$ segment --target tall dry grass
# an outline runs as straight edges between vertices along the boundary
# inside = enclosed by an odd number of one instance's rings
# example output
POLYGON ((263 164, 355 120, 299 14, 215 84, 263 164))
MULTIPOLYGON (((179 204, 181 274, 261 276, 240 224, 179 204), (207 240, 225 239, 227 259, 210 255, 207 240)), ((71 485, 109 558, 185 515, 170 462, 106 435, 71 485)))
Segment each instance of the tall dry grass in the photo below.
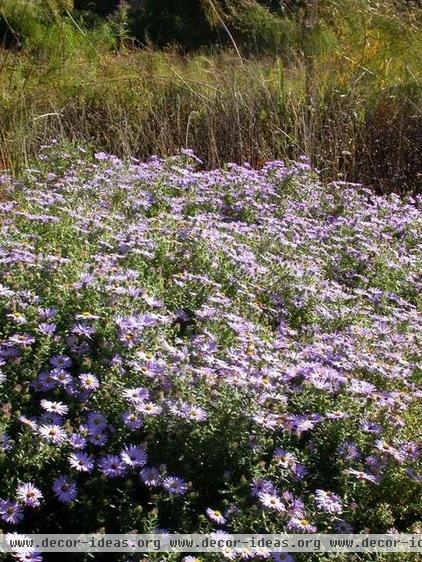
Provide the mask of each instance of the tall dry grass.
POLYGON ((192 147, 208 166, 218 166, 229 161, 248 161, 255 165, 272 158, 294 158, 301 154, 308 154, 326 177, 361 181, 381 191, 416 192, 420 190, 422 163, 422 35, 419 9, 400 12, 391 4, 381 9, 360 0, 328 3, 314 24, 304 29, 304 22, 291 20, 290 38, 277 55, 245 56, 241 49, 217 50, 183 56, 175 50, 164 52, 136 48, 128 41, 116 42, 116 34, 105 24, 92 30, 85 29, 71 16, 58 16, 29 35, 32 39, 19 50, 2 49, 0 53, 0 158, 17 170, 28 163, 47 139, 53 137, 92 144, 99 149, 140 157, 173 153, 181 147, 192 147))

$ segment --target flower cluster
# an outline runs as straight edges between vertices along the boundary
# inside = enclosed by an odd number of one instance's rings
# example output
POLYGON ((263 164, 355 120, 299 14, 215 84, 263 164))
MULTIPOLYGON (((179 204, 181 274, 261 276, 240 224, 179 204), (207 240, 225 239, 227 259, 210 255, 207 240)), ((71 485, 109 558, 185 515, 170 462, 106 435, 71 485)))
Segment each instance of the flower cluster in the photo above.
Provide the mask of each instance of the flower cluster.
POLYGON ((319 182, 305 158, 296 163, 269 162, 260 170, 232 164, 221 170, 201 171, 198 159, 186 151, 175 158, 127 162, 104 154, 62 153, 53 145, 46 148, 38 170, 32 169, 15 185, 12 199, 0 202, 0 499, 0 522, 11 532, 90 532, 102 527, 110 533, 164 528, 176 532, 323 532, 412 530, 422 515, 415 501, 422 481, 420 432, 421 376, 421 200, 380 197, 357 185, 319 182))

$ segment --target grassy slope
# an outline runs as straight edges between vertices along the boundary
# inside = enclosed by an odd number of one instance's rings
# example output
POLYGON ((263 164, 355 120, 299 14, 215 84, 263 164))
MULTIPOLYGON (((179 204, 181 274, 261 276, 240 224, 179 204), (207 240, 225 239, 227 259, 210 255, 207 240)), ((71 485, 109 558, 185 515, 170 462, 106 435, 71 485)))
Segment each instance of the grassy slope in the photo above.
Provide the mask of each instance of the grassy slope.
POLYGON ((265 55, 247 57, 238 50, 217 50, 183 56, 173 51, 166 52, 133 48, 129 42, 115 39, 125 28, 114 23, 87 30, 73 18, 54 15, 47 19, 28 7, 28 3, 15 0, 3 4, 3 12, 15 27, 18 23, 25 37, 21 50, 0 50, 0 149, 3 161, 18 168, 29 160, 49 136, 83 139, 101 148, 121 154, 144 156, 154 153, 168 154, 183 146, 193 147, 211 167, 226 161, 250 161, 255 164, 274 157, 296 157, 301 153, 308 153, 327 176, 360 180, 386 190, 416 190, 420 181, 422 36, 419 9, 399 11, 389 2, 376 3, 360 0, 322 1, 315 22, 300 17, 275 21, 261 11, 235 23, 229 18, 228 23, 235 37, 241 37, 240 30, 270 30, 276 38, 270 55, 265 47, 265 55), (19 14, 16 6, 24 7, 19 14))

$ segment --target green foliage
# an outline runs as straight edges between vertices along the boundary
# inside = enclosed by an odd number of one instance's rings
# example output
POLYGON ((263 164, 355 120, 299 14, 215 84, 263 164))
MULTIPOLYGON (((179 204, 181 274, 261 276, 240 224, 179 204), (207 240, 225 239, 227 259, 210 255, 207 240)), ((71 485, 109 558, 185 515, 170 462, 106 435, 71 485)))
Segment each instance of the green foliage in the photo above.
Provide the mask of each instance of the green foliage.
POLYGON ((89 56, 91 52, 98 48, 109 50, 115 46, 115 39, 112 27, 108 22, 101 22, 89 31, 82 28, 83 23, 75 20, 71 14, 72 2, 65 0, 41 0, 31 3, 24 0, 4 0, 0 7, 0 42, 3 35, 3 42, 8 43, 12 46, 25 48, 34 55, 42 58, 46 57, 53 62, 58 55, 62 60, 76 54, 80 56, 89 56))

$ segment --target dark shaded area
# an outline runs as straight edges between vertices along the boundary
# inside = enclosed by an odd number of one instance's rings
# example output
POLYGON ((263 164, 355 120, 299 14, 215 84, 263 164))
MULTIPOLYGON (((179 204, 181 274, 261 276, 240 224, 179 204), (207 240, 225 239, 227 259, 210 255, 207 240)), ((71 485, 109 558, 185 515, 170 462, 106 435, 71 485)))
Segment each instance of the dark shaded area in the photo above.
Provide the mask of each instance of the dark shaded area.
MULTIPOLYGON (((95 14, 101 17, 112 16, 124 5, 127 9, 129 32, 142 45, 151 43, 160 48, 176 44, 181 49, 185 51, 220 43, 230 43, 230 38, 222 29, 221 22, 223 18, 238 15, 251 7, 251 3, 239 0, 128 0, 124 2, 120 0, 74 0, 74 6, 76 11, 95 14)), ((289 0, 285 3, 278 0, 257 0, 256 4, 261 6, 272 13, 281 15, 305 8, 311 3, 306 0, 289 0)), ((249 41, 255 42, 252 37, 246 37, 233 31, 237 39, 247 47, 249 41)))
POLYGON ((74 8, 77 10, 91 11, 103 16, 109 15, 115 11, 121 3, 120 0, 74 0, 74 8))
POLYGON ((142 44, 150 40, 156 45, 162 47, 175 43, 188 50, 215 42, 219 37, 208 21, 201 2, 188 0, 145 0, 141 2, 132 2, 129 14, 130 31, 142 44))
POLYGON ((20 49, 22 45, 21 42, 21 38, 18 32, 13 28, 5 17, 0 12, 0 46, 7 49, 20 49))
POLYGON ((411 192, 415 194, 422 193, 422 119, 415 115, 398 115, 391 119, 384 121, 377 111, 374 115, 370 116, 366 124, 366 128, 361 144, 358 148, 356 165, 350 177, 363 183, 375 186, 380 193, 394 191, 402 194, 411 192))

